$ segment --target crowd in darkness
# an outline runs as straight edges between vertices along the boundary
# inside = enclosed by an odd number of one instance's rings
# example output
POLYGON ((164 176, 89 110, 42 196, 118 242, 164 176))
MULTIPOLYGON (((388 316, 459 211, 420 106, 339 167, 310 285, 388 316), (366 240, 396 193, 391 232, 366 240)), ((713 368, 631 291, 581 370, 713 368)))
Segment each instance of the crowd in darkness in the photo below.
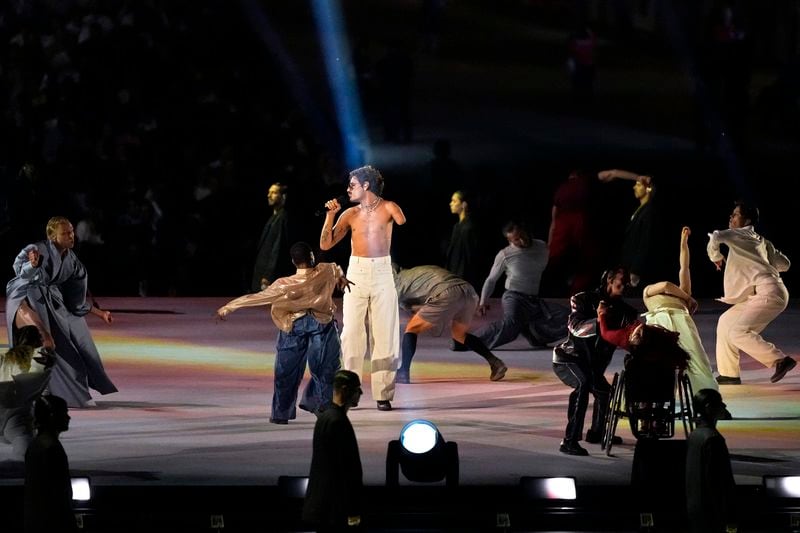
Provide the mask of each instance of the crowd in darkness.
POLYGON ((197 5, 194 1, 44 1, 4 2, 0 12, 0 181, 7 185, 0 200, 1 255, 8 264, 24 245, 44 238, 44 225, 50 216, 66 216, 74 223, 79 243, 77 251, 90 272, 90 290, 96 294, 185 295, 238 294, 248 286, 255 240, 267 216, 266 190, 273 181, 289 182, 294 190, 324 190, 326 174, 340 186, 341 178, 332 168, 333 157, 318 148, 277 77, 270 58, 253 39, 237 3, 215 0, 197 5))
MULTIPOLYGON (((66 216, 76 228, 78 254, 89 270, 91 291, 96 295, 187 296, 229 296, 249 292, 258 237, 271 213, 265 196, 271 183, 289 185, 287 208, 296 215, 294 234, 312 244, 317 242, 321 220, 313 216, 326 200, 343 195, 346 172, 338 148, 308 117, 318 119, 295 99, 273 52, 262 43, 247 2, 178 0, 167 2, 152 0, 8 0, 0 3, 0 194, 0 263, 9 265, 23 246, 44 238, 44 226, 51 216, 66 216)), ((660 174, 662 203, 677 198, 673 175, 689 180, 685 164, 677 160, 631 165, 617 160, 534 163, 517 172, 507 161, 458 166, 464 148, 440 140, 434 144, 433 158, 424 169, 409 162, 404 169, 387 172, 387 197, 403 205, 410 224, 398 233, 392 256, 405 267, 442 263, 455 219, 447 206, 454 191, 471 192, 470 213, 484 236, 487 272, 494 253, 506 244, 499 230, 508 218, 526 218, 534 237, 546 239, 553 191, 575 166, 594 172, 616 166, 633 166, 639 172, 660 174)), ((383 142, 401 145, 433 141, 414 131, 411 104, 415 73, 414 54, 388 38, 383 58, 372 57, 368 35, 353 35, 353 65, 366 114, 383 125, 383 142)), ((739 61, 745 34, 731 23, 713 26, 717 40, 710 63, 734 70, 708 73, 708 97, 722 102, 722 116, 740 107, 744 61, 739 61)), ((603 235, 621 235, 632 204, 629 192, 602 186, 594 196, 605 212, 603 235)), ((420 54, 437 57, 444 13, 444 2, 422 2, 420 54)), ((713 134, 701 117, 697 118, 697 147, 705 146, 713 134)), ((693 219, 680 222, 708 230, 694 219, 711 210, 705 205, 701 210, 686 209, 693 219)), ((319 255, 323 261, 346 261, 346 249, 319 255)), ((732 135, 741 117, 728 118, 732 135)), ((709 173, 697 166, 705 181, 709 173)))

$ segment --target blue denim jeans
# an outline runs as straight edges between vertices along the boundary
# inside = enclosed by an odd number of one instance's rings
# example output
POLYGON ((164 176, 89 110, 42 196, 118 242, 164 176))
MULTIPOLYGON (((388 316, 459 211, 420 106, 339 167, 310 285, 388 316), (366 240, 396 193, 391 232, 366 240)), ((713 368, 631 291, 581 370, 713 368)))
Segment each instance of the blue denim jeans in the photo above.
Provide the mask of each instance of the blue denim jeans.
POLYGON ((294 321, 291 332, 279 331, 274 374, 275 379, 271 418, 287 420, 297 418, 295 405, 299 388, 308 362, 311 377, 303 392, 299 407, 307 411, 314 412, 332 401, 334 373, 340 368, 341 350, 336 322, 334 319, 327 324, 321 324, 309 314, 294 321))

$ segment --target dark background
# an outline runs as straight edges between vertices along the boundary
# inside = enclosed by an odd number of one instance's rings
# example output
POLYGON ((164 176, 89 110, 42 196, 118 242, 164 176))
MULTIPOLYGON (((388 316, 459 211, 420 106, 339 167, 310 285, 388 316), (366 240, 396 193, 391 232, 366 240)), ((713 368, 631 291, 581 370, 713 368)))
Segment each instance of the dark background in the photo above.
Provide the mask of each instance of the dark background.
MULTIPOLYGON (((751 198, 762 208, 760 231, 791 258, 797 256, 794 229, 796 165, 800 135, 798 51, 798 1, 731 1, 737 38, 724 43, 717 39, 720 3, 685 1, 430 1, 343 1, 341 5, 370 144, 364 155, 386 175, 385 197, 399 202, 410 222, 395 230, 393 258, 405 266, 442 262, 442 248, 455 221, 448 208, 451 191, 431 170, 432 146, 437 139, 448 138, 459 172, 455 181, 476 194, 475 211, 487 233, 488 262, 504 243, 499 227, 510 217, 526 220, 535 236, 546 239, 553 191, 572 169, 624 168, 656 176, 663 224, 674 238, 663 243, 675 265, 664 265, 677 278, 678 227, 691 225, 695 295, 719 296, 722 279, 705 256, 706 232, 726 227, 734 198, 751 198), (569 36, 587 23, 597 35, 593 97, 573 93, 566 67, 569 36), (382 109, 387 98, 395 111, 407 104, 407 128, 387 137, 382 109)), ((316 244, 321 219, 313 215, 325 200, 343 194, 347 169, 310 2, 210 1, 156 2, 3 2, 0 23, 0 177, 2 181, 0 251, 11 279, 13 257, 25 244, 43 238, 46 220, 56 214, 93 224, 103 243, 80 242, 78 252, 90 272, 90 288, 95 295, 237 295, 247 291, 257 237, 269 215, 265 191, 275 180, 289 184, 291 207, 300 216, 304 238, 316 244)), ((608 264, 635 204, 629 181, 598 185, 595 196, 608 264)), ((350 251, 345 241, 323 258, 344 264, 350 251)), ((794 273, 784 276, 791 293, 794 273)))

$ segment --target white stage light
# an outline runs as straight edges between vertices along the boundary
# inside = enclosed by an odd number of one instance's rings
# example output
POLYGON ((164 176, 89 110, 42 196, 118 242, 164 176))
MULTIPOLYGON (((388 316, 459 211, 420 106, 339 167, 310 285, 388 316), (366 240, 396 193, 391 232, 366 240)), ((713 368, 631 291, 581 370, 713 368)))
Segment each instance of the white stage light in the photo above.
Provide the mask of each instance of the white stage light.
POLYGON ((73 501, 87 502, 91 500, 91 488, 90 479, 87 477, 71 477, 72 497, 73 501))
POLYGON ((520 480, 520 484, 524 494, 529 499, 558 500, 577 500, 577 495, 575 478, 571 477, 535 477, 523 476, 520 480))
POLYGON ((766 490, 771 496, 785 498, 800 498, 800 476, 763 476, 763 483, 766 490))
POLYGON ((438 431, 434 424, 426 420, 414 420, 404 426, 399 437, 403 448, 412 453, 419 454, 425 453, 433 449, 436 444, 439 437, 438 431))

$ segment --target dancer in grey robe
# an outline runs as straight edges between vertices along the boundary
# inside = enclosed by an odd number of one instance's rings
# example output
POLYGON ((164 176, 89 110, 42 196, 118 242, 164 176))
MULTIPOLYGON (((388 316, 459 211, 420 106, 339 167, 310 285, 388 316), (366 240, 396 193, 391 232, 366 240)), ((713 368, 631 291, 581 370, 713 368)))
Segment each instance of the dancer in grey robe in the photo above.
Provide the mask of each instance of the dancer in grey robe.
POLYGON ((86 314, 93 313, 110 324, 113 320, 110 312, 98 309, 87 300, 87 278, 86 269, 72 250, 75 240, 72 224, 64 217, 53 217, 47 224, 47 240, 26 246, 16 257, 13 267, 16 275, 6 286, 6 314, 9 343, 14 346, 16 330, 25 325, 36 325, 42 333, 45 347, 55 349, 57 356, 48 387, 49 392, 65 399, 70 407, 84 407, 91 404, 90 387, 103 395, 118 391, 107 375, 85 319, 86 314))

